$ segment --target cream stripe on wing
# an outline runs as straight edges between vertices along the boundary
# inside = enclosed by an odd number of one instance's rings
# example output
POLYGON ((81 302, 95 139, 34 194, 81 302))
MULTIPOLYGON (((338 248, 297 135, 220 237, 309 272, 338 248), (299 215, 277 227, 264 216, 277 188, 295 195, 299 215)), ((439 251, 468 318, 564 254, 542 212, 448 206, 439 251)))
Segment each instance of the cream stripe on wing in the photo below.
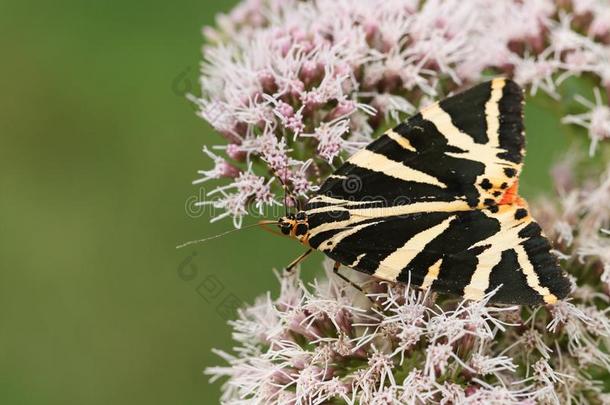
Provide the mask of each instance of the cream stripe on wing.
POLYGON ((449 226, 455 216, 451 216, 442 222, 415 235, 410 239, 401 247, 385 258, 379 265, 374 274, 375 277, 390 281, 395 281, 402 269, 406 267, 416 255, 422 251, 426 245, 444 232, 449 226))
POLYGON ((450 202, 438 201, 425 201, 408 204, 384 207, 362 208, 352 209, 348 207, 338 206, 326 206, 312 209, 307 211, 307 215, 325 212, 336 211, 349 211, 351 217, 367 218, 380 217, 385 217, 399 215, 405 215, 415 213, 440 212, 450 212, 471 210, 471 208, 465 200, 455 200, 450 202))
POLYGON ((505 79, 494 79, 491 84, 491 96, 485 105, 485 109, 487 128, 488 145, 492 147, 499 147, 499 129, 500 125, 499 114, 500 116, 499 103, 503 93, 503 89, 505 85, 505 79))
POLYGON ((422 290, 426 290, 431 287, 432 284, 438 277, 442 263, 442 259, 439 259, 439 260, 429 267, 426 275, 421 286, 422 290))
POLYGON ((403 180, 434 185, 442 188, 446 188, 445 184, 441 182, 436 178, 428 174, 411 168, 400 163, 387 158, 384 155, 364 149, 358 152, 349 158, 348 162, 360 167, 385 174, 385 175, 397 178, 403 180))
POLYGON ((479 300, 483 298, 487 289, 489 286, 491 271, 501 261, 503 251, 510 247, 516 246, 526 239, 520 237, 519 232, 528 224, 524 221, 519 222, 514 219, 514 207, 510 206, 501 206, 498 213, 493 213, 489 211, 484 211, 488 217, 496 219, 501 226, 500 230, 491 236, 472 245, 472 248, 483 246, 488 246, 487 249, 477 256, 478 262, 475 270, 468 285, 464 289, 464 298, 475 300, 479 300))
POLYGON ((425 108, 421 113, 423 118, 433 123, 439 132, 447 139, 448 145, 457 147, 465 152, 446 152, 449 156, 483 162, 487 165, 495 165, 502 164, 500 160, 495 157, 496 153, 504 150, 495 148, 486 143, 485 144, 475 143, 473 138, 469 135, 463 132, 454 125, 449 114, 441 108, 439 104, 436 103, 425 108))
POLYGON ((501 260, 502 256, 500 251, 495 250, 490 252, 485 251, 477 257, 478 261, 476 269, 471 278, 470 282, 464 289, 463 295, 465 299, 478 300, 484 298, 485 292, 489 287, 491 271, 501 260))
MULTIPOLYGON (((335 207, 339 207, 348 205, 353 204, 361 205, 374 204, 378 204, 383 202, 383 200, 366 200, 360 201, 340 199, 331 197, 324 195, 318 195, 311 198, 307 203, 318 203, 327 204, 331 205, 335 207)), ((320 208, 326 208, 325 206, 320 208)))
POLYGON ((533 266, 528 257, 527 253, 521 244, 513 249, 516 252, 519 265, 521 266, 521 270, 526 277, 527 284, 539 294, 541 295, 546 304, 555 304, 557 301, 557 297, 549 291, 549 289, 540 285, 538 277, 533 266))
MULTIPOLYGON (((369 218, 352 218, 345 220, 332 222, 322 223, 317 226, 309 228, 310 234, 310 238, 314 237, 321 233, 328 231, 344 229, 349 227, 350 229, 360 222, 367 220, 369 218)), ((307 211, 308 215, 311 215, 311 211, 307 211)))
POLYGON ((392 130, 389 130, 385 132, 385 136, 386 135, 397 143, 403 148, 411 151, 416 152, 416 150, 411 144, 409 140, 401 135, 392 130))
POLYGON ((364 228, 378 224, 378 223, 382 221, 375 221, 350 227, 343 231, 337 233, 331 237, 332 238, 327 239, 318 246, 318 250, 325 252, 326 251, 331 251, 345 238, 356 233, 364 228))
POLYGON ((423 118, 433 123, 441 134, 446 138, 449 145, 457 147, 465 151, 471 151, 485 145, 480 144, 476 144, 471 136, 463 132, 453 124, 451 117, 447 112, 442 109, 439 103, 435 103, 421 110, 421 114, 423 118))

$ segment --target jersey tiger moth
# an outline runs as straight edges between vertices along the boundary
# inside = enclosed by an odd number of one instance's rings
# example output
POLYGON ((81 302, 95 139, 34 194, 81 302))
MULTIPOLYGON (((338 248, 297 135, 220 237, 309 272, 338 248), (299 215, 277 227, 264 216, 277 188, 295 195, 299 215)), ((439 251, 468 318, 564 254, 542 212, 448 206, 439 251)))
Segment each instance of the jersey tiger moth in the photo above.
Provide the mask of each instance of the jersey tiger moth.
POLYGON ((282 233, 298 240, 310 249, 290 266, 291 268, 314 249, 321 251, 340 264, 382 280, 407 283, 425 289, 459 295, 472 300, 480 300, 489 292, 497 289, 490 302, 513 304, 553 304, 567 296, 572 285, 551 252, 550 244, 530 214, 526 203, 518 194, 518 181, 524 155, 523 94, 519 86, 511 80, 499 78, 481 84, 425 108, 405 122, 390 130, 351 157, 332 174, 299 212, 279 218, 278 225, 282 233))

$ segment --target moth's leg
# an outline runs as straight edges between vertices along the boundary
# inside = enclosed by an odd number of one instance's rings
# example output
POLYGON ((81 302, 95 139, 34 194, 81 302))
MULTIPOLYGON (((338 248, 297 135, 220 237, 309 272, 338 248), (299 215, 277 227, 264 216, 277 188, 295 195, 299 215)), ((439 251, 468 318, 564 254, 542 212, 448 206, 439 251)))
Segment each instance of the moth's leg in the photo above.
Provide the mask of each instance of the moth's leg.
POLYGON ((344 281, 349 284, 354 288, 363 293, 369 300, 372 304, 374 306, 378 308, 379 309, 381 309, 378 303, 373 299, 367 295, 363 288, 359 285, 355 283, 345 276, 338 272, 341 265, 341 263, 336 261, 333 267, 333 273, 343 280, 344 281))
POLYGON ((291 272, 294 268, 297 265, 307 257, 307 256, 314 250, 310 248, 305 252, 290 263, 284 270, 286 272, 291 272))
POLYGON ((345 276, 338 272, 341 265, 341 263, 336 261, 333 267, 333 273, 343 280, 344 281, 349 284, 354 288, 366 295, 366 294, 362 287, 349 279, 345 276))

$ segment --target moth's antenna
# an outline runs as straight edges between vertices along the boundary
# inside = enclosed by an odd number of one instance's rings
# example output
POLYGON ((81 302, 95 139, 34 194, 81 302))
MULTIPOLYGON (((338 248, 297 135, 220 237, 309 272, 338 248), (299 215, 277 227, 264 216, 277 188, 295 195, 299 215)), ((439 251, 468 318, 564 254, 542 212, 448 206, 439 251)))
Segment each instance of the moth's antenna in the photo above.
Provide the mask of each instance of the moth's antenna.
POLYGON ((258 226, 262 226, 270 224, 276 224, 278 221, 270 220, 262 220, 257 223, 246 226, 242 228, 233 229, 216 235, 201 239, 186 242, 177 246, 176 245, 176 249, 180 249, 193 244, 202 243, 214 239, 219 238, 228 234, 242 230, 247 229, 258 226))

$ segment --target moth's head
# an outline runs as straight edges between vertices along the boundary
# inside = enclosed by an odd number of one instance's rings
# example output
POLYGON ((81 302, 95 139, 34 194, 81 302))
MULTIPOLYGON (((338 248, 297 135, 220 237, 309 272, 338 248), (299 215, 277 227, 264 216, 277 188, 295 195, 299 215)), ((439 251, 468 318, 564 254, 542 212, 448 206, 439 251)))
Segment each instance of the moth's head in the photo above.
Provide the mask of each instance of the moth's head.
POLYGON ((277 224, 282 234, 301 240, 302 243, 306 240, 309 230, 309 226, 307 220, 307 216, 305 211, 299 211, 295 214, 289 214, 279 219, 277 224))

